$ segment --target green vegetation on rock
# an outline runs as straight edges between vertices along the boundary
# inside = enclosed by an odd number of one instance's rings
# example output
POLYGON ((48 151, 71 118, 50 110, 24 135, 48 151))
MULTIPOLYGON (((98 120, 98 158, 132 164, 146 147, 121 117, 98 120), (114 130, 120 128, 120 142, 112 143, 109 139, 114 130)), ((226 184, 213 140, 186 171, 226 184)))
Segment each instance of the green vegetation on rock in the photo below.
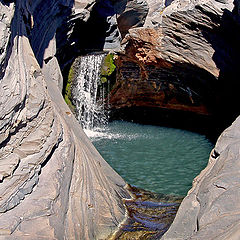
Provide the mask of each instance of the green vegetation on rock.
POLYGON ((72 103, 71 98, 72 100, 71 90, 72 84, 74 77, 75 74, 74 73, 73 64, 70 68, 68 76, 67 82, 65 86, 64 93, 64 97, 65 101, 68 105, 71 111, 73 112, 75 111, 75 107, 72 103))
POLYGON ((116 65, 114 63, 114 54, 112 53, 110 53, 104 58, 101 70, 101 83, 106 83, 109 79, 111 75, 112 75, 116 68, 116 65))
MULTIPOLYGON (((116 55, 112 53, 108 53, 104 58, 101 66, 100 79, 99 84, 101 85, 99 89, 102 92, 100 93, 104 92, 104 98, 107 98, 116 81, 116 70, 115 59, 116 55), (101 90, 105 89, 104 90, 104 91, 101 90)), ((101 95, 99 92, 99 96, 101 95)))
MULTIPOLYGON (((100 74, 100 80, 99 84, 102 86, 98 90, 101 91, 100 89, 105 89, 105 98, 108 93, 108 92, 114 84, 116 80, 116 66, 114 63, 114 56, 116 56, 112 53, 110 53, 104 57, 101 68, 100 74)), ((63 94, 65 101, 68 105, 70 109, 74 114, 75 111, 75 106, 73 105, 72 98, 72 84, 74 80, 76 73, 76 61, 80 61, 77 58, 70 68, 68 75, 65 79, 67 79, 64 84, 63 90, 63 94)), ((99 96, 100 96, 100 92, 99 91, 99 96)))

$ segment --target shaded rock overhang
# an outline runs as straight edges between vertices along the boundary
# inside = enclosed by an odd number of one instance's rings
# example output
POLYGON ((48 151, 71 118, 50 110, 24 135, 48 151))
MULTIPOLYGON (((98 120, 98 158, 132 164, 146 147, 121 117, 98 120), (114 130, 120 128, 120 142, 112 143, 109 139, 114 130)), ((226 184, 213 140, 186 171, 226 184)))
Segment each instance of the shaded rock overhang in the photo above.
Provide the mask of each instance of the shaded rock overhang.
POLYGON ((238 57, 240 52, 239 45, 239 22, 238 3, 231 1, 221 2, 209 1, 187 1, 173 1, 168 7, 160 3, 157 8, 154 1, 149 1, 149 13, 143 27, 129 29, 122 43, 124 49, 117 62, 118 67, 117 82, 115 87, 111 93, 109 100, 111 107, 119 112, 121 108, 125 110, 132 108, 152 109, 158 111, 164 110, 162 115, 166 114, 166 109, 173 111, 180 117, 182 112, 194 113, 205 118, 209 118, 209 129, 217 128, 217 136, 225 128, 240 114, 236 104, 238 101, 239 77, 238 57))

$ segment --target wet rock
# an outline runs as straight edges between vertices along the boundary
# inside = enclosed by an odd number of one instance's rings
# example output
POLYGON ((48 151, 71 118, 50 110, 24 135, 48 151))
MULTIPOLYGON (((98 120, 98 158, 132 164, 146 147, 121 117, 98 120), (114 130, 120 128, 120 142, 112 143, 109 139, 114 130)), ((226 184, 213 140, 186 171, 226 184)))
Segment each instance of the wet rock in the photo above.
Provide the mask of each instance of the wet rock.
POLYGON ((175 217, 177 210, 182 199, 183 198, 171 195, 157 194, 133 187, 129 185, 129 189, 134 197, 134 199, 130 200, 126 200, 125 203, 128 213, 128 217, 126 221, 122 224, 118 232, 113 235, 113 239, 121 240, 128 239, 137 239, 142 240, 153 239, 157 239, 163 235, 168 229, 172 222, 175 217))

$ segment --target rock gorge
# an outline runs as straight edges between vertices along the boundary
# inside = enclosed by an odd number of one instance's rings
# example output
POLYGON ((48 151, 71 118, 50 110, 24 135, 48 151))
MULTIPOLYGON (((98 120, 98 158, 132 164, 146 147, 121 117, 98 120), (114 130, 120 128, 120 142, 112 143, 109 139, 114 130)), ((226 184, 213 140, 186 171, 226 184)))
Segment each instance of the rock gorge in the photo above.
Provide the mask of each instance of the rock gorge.
MULTIPOLYGON (((40 0, 6 1, 0 0, 0 82, 1 86, 0 137, 1 141, 0 158, 0 234, 2 239, 106 239, 118 229, 126 214, 123 199, 131 197, 124 181, 102 158, 87 138, 63 99, 61 92, 65 75, 74 59, 79 55, 92 51, 113 50, 118 53, 117 64, 118 68, 117 81, 110 94, 109 101, 113 109, 139 107, 194 113, 201 116, 213 115, 216 126, 223 121, 225 128, 239 113, 237 106, 239 83, 239 1, 191 0, 160 1, 156 0, 122 0, 118 1, 70 0, 56 0, 46 1, 40 0)), ((230 127, 223 132, 211 154, 208 166, 194 181, 193 187, 183 201, 174 222, 162 239, 238 239, 240 234, 238 226, 240 222, 238 197, 239 149, 239 117, 230 127)))

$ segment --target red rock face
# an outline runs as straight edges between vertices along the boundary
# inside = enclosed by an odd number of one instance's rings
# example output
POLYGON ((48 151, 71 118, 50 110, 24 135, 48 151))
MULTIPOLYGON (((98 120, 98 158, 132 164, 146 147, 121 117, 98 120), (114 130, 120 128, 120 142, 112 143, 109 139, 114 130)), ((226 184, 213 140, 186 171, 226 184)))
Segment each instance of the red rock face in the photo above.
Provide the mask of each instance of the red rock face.
MULTIPOLYGON (((239 24, 236 24, 239 18, 238 13, 230 1, 219 5, 214 1, 197 1, 196 6, 190 1, 174 1, 171 5, 159 10, 155 11, 153 15, 149 16, 143 28, 130 28, 122 43, 126 51, 120 55, 117 62, 118 68, 117 81, 115 86, 110 95, 110 101, 112 109, 118 109, 136 106, 189 112, 207 116, 212 115, 218 119, 220 116, 222 122, 226 121, 225 128, 239 114, 238 107, 233 105, 238 101, 238 96, 240 68, 238 67, 240 50, 239 45, 239 24)), ((151 14, 151 9, 156 7, 152 5, 154 1, 148 1, 151 14)))
POLYGON ((137 34, 127 36, 127 45, 125 50, 125 54, 121 54, 116 62, 118 68, 117 75, 117 80, 115 85, 111 92, 109 101, 112 109, 119 109, 129 107, 144 107, 159 108, 175 110, 188 111, 203 115, 209 115, 212 113, 206 103, 209 99, 209 87, 215 80, 212 75, 203 70, 185 63, 171 63, 163 59, 159 50, 161 47, 161 32, 158 30, 148 28, 137 30, 137 34), (206 79, 212 79, 205 85, 206 79))

